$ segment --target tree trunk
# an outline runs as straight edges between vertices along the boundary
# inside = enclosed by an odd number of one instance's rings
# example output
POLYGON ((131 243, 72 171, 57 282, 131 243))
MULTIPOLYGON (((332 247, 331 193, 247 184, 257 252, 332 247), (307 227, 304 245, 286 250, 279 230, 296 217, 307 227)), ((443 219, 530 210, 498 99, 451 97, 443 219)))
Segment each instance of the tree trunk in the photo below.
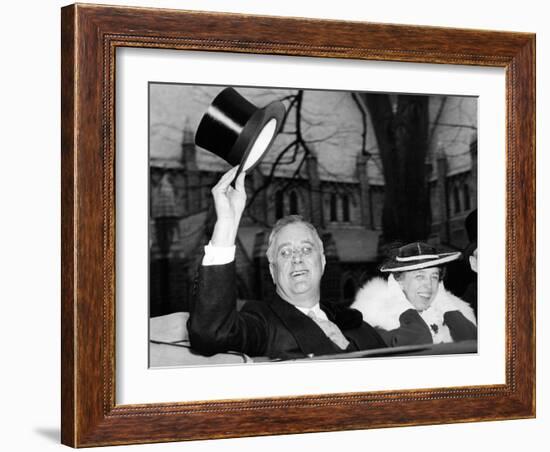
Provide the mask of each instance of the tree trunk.
POLYGON ((385 196, 382 221, 383 235, 382 240, 387 244, 394 242, 408 243, 427 239, 430 233, 431 217, 428 186, 426 158, 428 149, 429 110, 428 112, 429 97, 420 95, 397 96, 397 108, 392 112, 391 97, 386 94, 378 94, 360 93, 369 111, 378 144, 383 167, 383 173, 385 181, 385 196))

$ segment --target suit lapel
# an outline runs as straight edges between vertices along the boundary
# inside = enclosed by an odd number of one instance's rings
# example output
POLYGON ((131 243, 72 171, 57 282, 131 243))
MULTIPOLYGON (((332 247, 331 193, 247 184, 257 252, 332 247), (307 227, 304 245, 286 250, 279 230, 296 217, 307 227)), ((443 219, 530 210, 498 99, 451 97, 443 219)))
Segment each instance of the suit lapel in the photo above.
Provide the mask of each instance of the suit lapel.
POLYGON ((306 355, 312 354, 318 355, 341 352, 338 346, 331 341, 325 334, 315 323, 315 322, 289 303, 283 300, 279 296, 275 296, 271 303, 272 309, 293 336, 302 352, 306 355))

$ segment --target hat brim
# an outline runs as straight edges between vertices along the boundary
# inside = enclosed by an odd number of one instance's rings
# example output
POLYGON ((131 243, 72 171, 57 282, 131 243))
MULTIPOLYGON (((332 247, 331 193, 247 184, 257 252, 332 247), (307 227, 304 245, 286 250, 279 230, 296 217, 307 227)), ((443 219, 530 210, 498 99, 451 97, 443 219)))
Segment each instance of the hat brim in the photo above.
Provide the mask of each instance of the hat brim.
POLYGON ((413 260, 406 262, 401 262, 394 260, 383 265, 380 269, 381 272, 401 272, 421 269, 439 266, 456 260, 460 258, 461 254, 460 252, 454 252, 450 253, 443 253, 436 256, 438 257, 429 257, 431 258, 413 260))
POLYGON ((286 110, 283 104, 279 100, 269 104, 265 107, 257 110, 249 119, 243 129, 230 151, 228 160, 236 159, 240 156, 240 164, 234 179, 236 179, 243 170, 254 144, 268 122, 274 118, 276 121, 276 126, 272 136, 269 142, 261 154, 251 166, 247 168, 247 171, 254 169, 260 162, 268 151, 274 140, 281 126, 286 110))

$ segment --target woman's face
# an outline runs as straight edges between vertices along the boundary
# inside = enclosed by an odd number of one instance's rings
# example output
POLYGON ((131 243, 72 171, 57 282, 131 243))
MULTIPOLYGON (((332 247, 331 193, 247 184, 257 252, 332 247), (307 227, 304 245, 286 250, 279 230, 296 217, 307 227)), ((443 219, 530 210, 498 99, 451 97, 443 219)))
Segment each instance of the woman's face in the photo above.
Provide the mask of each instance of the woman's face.
POLYGON ((403 272, 397 280, 410 303, 414 306, 417 311, 423 311, 429 308, 437 293, 439 285, 440 275, 440 268, 436 267, 403 272))

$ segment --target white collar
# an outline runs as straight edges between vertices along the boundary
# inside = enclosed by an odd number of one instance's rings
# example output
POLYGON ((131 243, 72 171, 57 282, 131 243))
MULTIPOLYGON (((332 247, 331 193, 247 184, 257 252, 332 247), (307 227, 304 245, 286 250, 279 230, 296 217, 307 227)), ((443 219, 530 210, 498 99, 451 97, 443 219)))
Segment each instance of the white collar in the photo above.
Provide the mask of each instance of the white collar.
POLYGON ((300 310, 303 314, 308 315, 309 312, 313 311, 316 317, 321 319, 328 320, 328 319, 324 311, 320 308, 320 304, 318 303, 314 305, 315 306, 305 308, 305 307, 298 306, 294 305, 298 310, 300 310))

